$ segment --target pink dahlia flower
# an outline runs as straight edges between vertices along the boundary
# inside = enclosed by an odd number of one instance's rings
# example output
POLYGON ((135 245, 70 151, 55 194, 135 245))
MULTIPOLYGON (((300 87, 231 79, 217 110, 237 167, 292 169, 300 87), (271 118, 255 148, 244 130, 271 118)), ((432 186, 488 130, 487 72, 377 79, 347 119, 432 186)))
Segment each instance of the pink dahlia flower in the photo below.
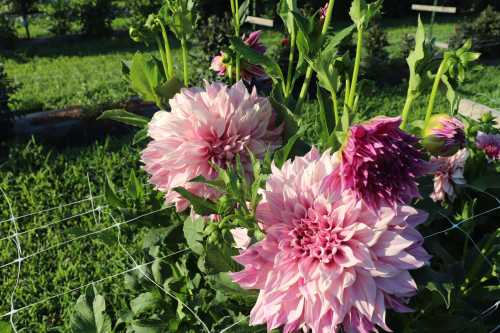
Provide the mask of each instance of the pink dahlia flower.
POLYGON ((468 152, 467 149, 462 149, 450 157, 443 157, 433 158, 432 162, 437 165, 438 169, 434 177, 434 190, 430 197, 435 201, 444 201, 446 197, 451 201, 455 200, 456 196, 455 185, 463 185, 466 183, 463 175, 465 163, 468 156, 468 152))
POLYGON ((500 160, 500 134, 487 134, 482 132, 478 132, 476 139, 476 145, 479 149, 483 150, 488 157, 492 160, 500 160))
POLYGON ((423 160, 423 154, 416 146, 418 139, 398 128, 402 120, 398 117, 390 118, 390 117, 377 117, 366 123, 352 126, 342 152, 340 165, 330 176, 325 183, 325 188, 334 187, 340 182, 343 189, 353 191, 357 199, 362 199, 375 210, 382 205, 394 206, 398 203, 407 203, 412 199, 419 196, 416 179, 428 172, 428 162, 423 160))
POLYGON ((217 175, 211 163, 224 167, 234 162, 236 155, 240 156, 243 166, 251 171, 249 151, 258 157, 263 157, 266 151, 276 149, 280 144, 281 127, 275 127, 273 111, 269 101, 265 98, 258 96, 255 89, 250 94, 242 82, 230 87, 220 83, 206 84, 205 89, 199 88, 184 89, 170 100, 171 112, 161 111, 157 112, 149 124, 149 136, 153 139, 142 153, 142 160, 145 164, 144 168, 151 176, 150 181, 158 189, 166 193, 166 203, 176 203, 178 211, 184 210, 189 204, 172 189, 181 186, 195 194, 210 199, 218 198, 219 193, 203 184, 189 181, 200 175, 213 180, 217 175))
POLYGON ((439 114, 431 117, 428 125, 424 132, 424 137, 422 141, 423 146, 431 153, 442 156, 449 156, 455 154, 459 149, 464 147, 465 143, 465 139, 464 124, 456 118, 445 115, 439 114))
MULTIPOLYGON (((253 77, 257 79, 262 78, 266 78, 267 76, 264 70, 260 65, 256 65, 249 63, 242 58, 240 65, 240 74, 242 79, 246 81, 251 81, 253 77)), ((221 51, 220 55, 214 57, 212 61, 210 69, 216 72, 220 76, 225 76, 228 71, 228 63, 229 59, 227 54, 221 51)), ((243 39, 244 43, 259 53, 263 54, 266 52, 266 48, 260 41, 262 31, 261 30, 250 33, 247 38, 244 34, 243 39)))
POLYGON ((236 261, 244 266, 243 271, 231 274, 233 280, 243 288, 260 290, 257 302, 251 311, 250 324, 255 325, 266 323, 268 331, 282 326, 284 333, 294 332, 300 329, 314 333, 337 332, 342 326, 346 332, 371 332, 378 327, 390 331, 385 322, 386 310, 391 309, 402 312, 409 311, 405 304, 408 299, 416 293, 417 286, 407 270, 419 268, 430 258, 422 246, 423 238, 414 227, 426 220, 427 215, 409 206, 382 207, 379 214, 375 214, 363 201, 359 201, 351 191, 341 191, 339 187, 325 193, 321 188, 324 181, 338 165, 338 158, 327 151, 322 155, 314 148, 308 155, 285 163, 281 170, 274 167, 263 194, 263 199, 257 209, 257 216, 266 235, 263 240, 252 245, 235 257, 236 261))

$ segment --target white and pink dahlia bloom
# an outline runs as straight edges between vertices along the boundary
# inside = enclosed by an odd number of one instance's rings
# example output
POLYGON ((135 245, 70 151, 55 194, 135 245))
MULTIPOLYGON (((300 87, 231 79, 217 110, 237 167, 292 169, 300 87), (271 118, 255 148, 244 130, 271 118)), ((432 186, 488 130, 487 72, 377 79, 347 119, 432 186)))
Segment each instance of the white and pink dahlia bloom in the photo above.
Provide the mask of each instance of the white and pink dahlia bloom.
POLYGON ((152 140, 142 154, 142 160, 145 164, 144 168, 151 176, 150 181, 159 190, 166 193, 166 203, 175 203, 178 211, 186 209, 190 204, 172 189, 181 186, 197 195, 210 199, 218 198, 219 193, 203 184, 189 181, 200 175, 213 180, 217 174, 211 163, 224 167, 234 163, 238 154, 245 169, 251 170, 250 152, 260 159, 268 149, 272 151, 280 146, 282 126, 275 126, 275 118, 270 102, 266 98, 258 96, 255 89, 250 94, 244 84, 240 82, 231 87, 220 83, 206 84, 205 88, 196 88, 184 89, 170 100, 171 112, 163 111, 157 112, 149 124, 148 133, 152 140))
POLYGON ((389 331, 385 319, 387 309, 403 312, 411 310, 404 305, 416 292, 417 286, 408 271, 423 266, 430 258, 422 246, 423 238, 415 227, 426 220, 427 214, 405 205, 393 207, 383 206, 377 214, 348 190, 341 192, 339 186, 328 192, 322 191, 324 181, 338 165, 338 157, 327 152, 321 155, 315 148, 308 155, 285 163, 281 170, 274 167, 263 194, 263 199, 257 210, 257 217, 266 235, 263 240, 252 245, 235 257, 236 261, 244 266, 244 270, 232 274, 232 279, 243 288, 260 290, 257 302, 251 312, 250 321, 252 325, 267 324, 268 331, 282 326, 284 333, 294 332, 301 329, 315 333, 329 333, 338 331, 367 333, 380 328, 389 331))
POLYGON ((458 185, 462 185, 466 184, 464 173, 465 163, 468 157, 468 151, 464 148, 453 155, 449 157, 442 157, 434 158, 432 161, 438 168, 434 176, 434 191, 430 196, 435 202, 440 201, 444 201, 447 197, 450 201, 454 201, 456 197, 456 192, 455 187, 458 185))

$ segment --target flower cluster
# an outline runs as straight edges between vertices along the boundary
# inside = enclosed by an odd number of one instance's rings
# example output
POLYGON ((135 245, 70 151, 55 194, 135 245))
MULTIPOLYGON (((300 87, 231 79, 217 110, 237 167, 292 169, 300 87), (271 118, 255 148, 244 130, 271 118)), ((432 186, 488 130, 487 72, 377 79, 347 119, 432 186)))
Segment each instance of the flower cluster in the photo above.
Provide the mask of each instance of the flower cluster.
POLYGON ((184 89, 170 100, 171 112, 160 111, 155 114, 149 125, 149 136, 153 139, 142 153, 142 160, 145 165, 144 169, 151 175, 150 182, 161 191, 166 193, 166 203, 175 203, 179 211, 186 209, 190 204, 173 189, 180 186, 184 187, 196 195, 212 199, 217 198, 219 193, 203 184, 189 181, 200 175, 213 180, 217 175, 212 163, 223 167, 235 162, 235 156, 239 155, 243 166, 251 170, 249 152, 261 158, 267 150, 272 151, 280 146, 281 126, 276 126, 272 108, 268 100, 258 96, 255 89, 250 94, 243 83, 240 82, 230 88, 220 83, 206 84, 205 89, 198 88, 184 89))
POLYGON ((437 170, 434 176, 434 190, 430 197, 435 201, 444 201, 447 197, 450 201, 454 201, 456 197, 456 192, 455 187, 458 185, 464 185, 465 181, 463 173, 464 172, 465 162, 468 156, 468 152, 467 149, 462 149, 452 156, 450 157, 442 157, 434 158, 433 161, 437 166, 437 170))
POLYGON ((233 280, 243 287, 260 290, 258 300, 251 312, 250 321, 253 325, 266 323, 269 331, 283 325, 283 332, 294 332, 299 329, 310 330, 314 333, 325 332, 335 332, 342 326, 346 332, 370 332, 379 327, 390 330, 385 321, 386 310, 407 311, 406 300, 416 293, 416 285, 408 271, 422 266, 430 258, 422 246, 423 238, 414 227, 426 220, 426 214, 406 205, 396 207, 381 206, 376 213, 351 190, 344 191, 339 187, 323 191, 323 183, 340 165, 338 156, 327 151, 321 155, 315 148, 307 155, 285 163, 281 170, 274 168, 263 193, 264 197, 257 210, 257 215, 266 235, 265 239, 249 247, 234 259, 245 267, 243 271, 232 274, 233 280))

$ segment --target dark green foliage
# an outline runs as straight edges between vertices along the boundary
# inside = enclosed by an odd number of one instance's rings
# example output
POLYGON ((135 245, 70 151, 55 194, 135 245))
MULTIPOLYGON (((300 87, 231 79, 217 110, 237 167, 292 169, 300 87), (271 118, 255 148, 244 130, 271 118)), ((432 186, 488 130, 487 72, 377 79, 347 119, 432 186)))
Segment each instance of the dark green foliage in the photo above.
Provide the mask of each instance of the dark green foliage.
POLYGON ((13 116, 9 106, 9 101, 12 94, 17 90, 13 83, 9 79, 5 71, 2 63, 0 63, 0 141, 8 136, 11 130, 11 123, 13 116))
POLYGON ((478 17, 471 22, 464 21, 464 22, 457 30, 457 34, 453 37, 452 44, 454 46, 458 46, 464 43, 468 39, 472 39, 473 49, 483 53, 483 56, 497 56, 500 52, 500 11, 495 11, 492 6, 488 6, 478 17))
POLYGON ((126 12, 130 13, 130 18, 133 26, 141 26, 146 20, 149 14, 158 12, 158 11, 162 5, 163 1, 161 0, 129 0, 124 4, 126 12))
POLYGON ((0 49, 10 49, 14 47, 17 37, 16 32, 14 28, 14 24, 13 19, 4 13, 0 13, 0 49))
POLYGON ((77 12, 74 1, 68 0, 55 0, 49 2, 45 8, 45 13, 50 17, 52 25, 50 31, 56 35, 63 35, 68 34, 71 30, 72 24, 77 18, 77 12))
POLYGON ((79 18, 82 26, 82 33, 88 36, 104 36, 110 34, 112 30, 111 27, 111 22, 114 17, 114 9, 113 0, 79 0, 78 3, 79 18))
POLYGON ((231 19, 228 13, 224 13, 223 15, 212 15, 203 20, 199 25, 204 28, 199 29, 199 33, 196 37, 196 44, 200 46, 205 56, 207 61, 210 61, 212 57, 216 55, 224 48, 226 48, 229 43, 230 38, 234 33, 230 24, 231 19))

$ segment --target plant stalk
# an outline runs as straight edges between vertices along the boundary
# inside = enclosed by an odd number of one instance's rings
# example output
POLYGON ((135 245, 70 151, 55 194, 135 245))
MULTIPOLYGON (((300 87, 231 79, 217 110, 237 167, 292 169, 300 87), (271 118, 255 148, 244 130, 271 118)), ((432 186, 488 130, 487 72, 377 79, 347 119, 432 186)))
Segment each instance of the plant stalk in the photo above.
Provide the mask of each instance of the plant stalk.
POLYGON ((402 113, 402 121, 400 127, 403 131, 406 128, 409 114, 411 107, 415 98, 414 94, 411 93, 410 88, 409 86, 406 99, 404 107, 402 113))
POLYGON ((447 56, 446 58, 445 56, 440 65, 435 77, 434 81, 427 108, 426 113, 424 124, 424 128, 427 126, 433 112, 435 101, 439 87, 439 86, 441 79, 447 68, 447 62, 448 64, 447 56))
POLYGON ((363 29, 362 25, 358 27, 357 36, 357 42, 355 62, 352 76, 352 80, 350 89, 348 103, 347 105, 351 110, 354 105, 354 103, 356 96, 357 83, 358 79, 361 60, 362 49, 363 35, 363 29))
MULTIPOLYGON (((303 104, 307 96, 308 91, 313 72, 313 68, 310 64, 307 69, 305 77, 297 103, 295 111, 297 114, 301 111, 303 104)), ((319 39, 323 39, 327 32, 330 24, 333 12, 333 8, 336 0, 330 0, 329 3, 327 13, 323 25, 322 31, 319 39)))
POLYGON ((159 23, 161 28, 162 36, 165 47, 165 53, 167 65, 167 79, 171 79, 174 75, 173 61, 173 57, 168 37, 166 30, 162 22, 160 20, 159 23))
POLYGON ((157 36, 156 35, 156 40, 159 51, 161 58, 164 71, 167 80, 170 79, 169 76, 167 64, 168 63, 163 46, 159 37, 157 36))
POLYGON ((334 128, 334 130, 337 130, 340 120, 338 110, 338 103, 337 96, 336 92, 333 92, 331 96, 332 97, 334 116, 335 123, 334 128))
POLYGON ((184 35, 181 39, 182 56, 183 64, 183 73, 184 85, 187 87, 189 84, 188 62, 188 53, 186 37, 184 35))
POLYGON ((293 31, 290 37, 290 49, 288 67, 287 80, 285 90, 285 97, 287 98, 291 95, 292 89, 293 67, 295 55, 296 40, 296 36, 295 31, 293 31))

